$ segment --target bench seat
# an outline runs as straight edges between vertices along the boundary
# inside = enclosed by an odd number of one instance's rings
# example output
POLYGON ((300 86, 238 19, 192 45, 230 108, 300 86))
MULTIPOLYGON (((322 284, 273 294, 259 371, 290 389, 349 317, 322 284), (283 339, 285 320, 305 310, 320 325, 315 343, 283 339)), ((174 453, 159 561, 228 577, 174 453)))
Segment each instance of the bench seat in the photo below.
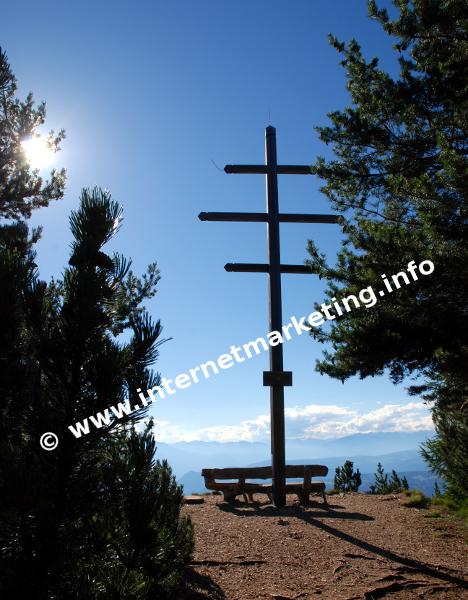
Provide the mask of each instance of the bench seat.
MULTIPOLYGON (((222 492, 226 501, 231 501, 241 494, 247 502, 253 502, 253 497, 255 493, 267 494, 271 501, 272 497, 273 487, 271 483, 246 482, 246 479, 272 479, 272 467, 249 467, 245 468, 203 469, 202 474, 205 480, 206 489, 222 492), (237 481, 225 481, 234 479, 237 481)), ((286 478, 302 478, 302 482, 286 482, 286 494, 293 494, 297 495, 301 503, 307 503, 311 494, 321 494, 326 504, 325 487, 325 482, 312 481, 312 476, 327 476, 328 468, 322 465, 286 465, 285 470, 286 478)))

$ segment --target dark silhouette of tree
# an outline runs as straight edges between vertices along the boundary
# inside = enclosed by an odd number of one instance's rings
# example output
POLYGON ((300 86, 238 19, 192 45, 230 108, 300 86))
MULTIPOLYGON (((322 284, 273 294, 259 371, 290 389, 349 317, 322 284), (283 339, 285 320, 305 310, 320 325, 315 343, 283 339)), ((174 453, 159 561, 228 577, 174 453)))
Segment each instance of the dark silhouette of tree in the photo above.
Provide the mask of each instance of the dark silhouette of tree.
POLYGON ((398 493, 404 490, 408 490, 409 486, 406 477, 399 477, 395 470, 392 470, 390 477, 385 472, 381 463, 379 461, 374 478, 374 482, 370 487, 370 494, 381 494, 398 493))
MULTIPOLYGON (((35 107, 32 94, 30 92, 25 101, 20 101, 16 96, 17 84, 5 53, 0 47, 0 217, 18 219, 29 217, 35 208, 48 205, 51 200, 60 199, 63 195, 65 180, 65 170, 52 170, 49 180, 44 181, 37 170, 31 169, 26 159, 21 143, 36 133, 37 128, 45 123, 46 107, 44 101, 35 107)), ((52 130, 47 137, 47 144, 52 151, 58 151, 66 132, 62 130, 55 134, 52 130)))
POLYGON ((437 439, 425 446, 424 454, 435 471, 466 495, 468 408, 468 298, 467 157, 467 93, 466 60, 468 45, 466 1, 458 0, 399 0, 394 2, 399 13, 393 21, 384 9, 378 9, 374 1, 369 2, 370 14, 394 40, 400 75, 393 77, 379 67, 377 57, 367 61, 355 39, 347 45, 332 37, 330 42, 342 54, 351 104, 347 109, 330 113, 330 125, 317 128, 321 139, 334 150, 332 159, 319 158, 311 170, 325 181, 322 189, 341 216, 344 241, 336 266, 331 266, 312 241, 308 244, 312 271, 328 281, 327 298, 343 298, 370 286, 385 293, 374 306, 346 312, 323 330, 314 330, 313 335, 328 346, 317 366, 318 371, 343 380, 356 374, 363 378, 388 372, 395 383, 410 376, 419 377, 423 384, 409 387, 411 394, 419 395, 432 406, 437 439), (400 273, 413 260, 417 265, 425 260, 433 261, 435 272, 429 277, 421 277, 411 283, 389 294, 380 276, 400 273))
POLYGON ((361 475, 359 469, 354 472, 354 462, 347 460, 342 467, 336 467, 334 481, 334 489, 341 492, 357 492, 362 482, 361 475))
MULTIPOLYGON (((445 481, 448 494, 458 500, 462 500, 468 496, 467 467, 468 437, 468 420, 466 416, 466 407, 446 410, 437 406, 433 411, 433 419, 435 423, 437 434, 435 438, 426 442, 423 446, 423 455, 435 473, 445 481)), ((456 406, 457 399, 455 397, 452 406, 456 406)))
POLYGON ((144 309, 143 301, 155 295, 159 274, 155 263, 141 279, 131 272, 131 262, 119 254, 107 255, 102 249, 119 229, 123 209, 107 193, 98 189, 82 191, 80 207, 69 218, 73 237, 70 260, 61 280, 48 285, 37 278, 31 239, 24 224, 0 228, 0 306, 8 317, 0 321, 0 488, 0 596, 8 598, 127 598, 142 599, 170 597, 180 581, 192 549, 192 529, 189 521, 180 517, 182 491, 175 481, 167 464, 154 461, 155 443, 150 424, 140 433, 134 428, 145 416, 148 408, 141 408, 77 439, 67 427, 128 399, 132 407, 140 403, 136 389, 157 386, 161 377, 151 370, 161 343, 161 322, 154 322, 144 309), (40 436, 49 430, 59 437, 58 447, 50 452, 40 449, 40 436))

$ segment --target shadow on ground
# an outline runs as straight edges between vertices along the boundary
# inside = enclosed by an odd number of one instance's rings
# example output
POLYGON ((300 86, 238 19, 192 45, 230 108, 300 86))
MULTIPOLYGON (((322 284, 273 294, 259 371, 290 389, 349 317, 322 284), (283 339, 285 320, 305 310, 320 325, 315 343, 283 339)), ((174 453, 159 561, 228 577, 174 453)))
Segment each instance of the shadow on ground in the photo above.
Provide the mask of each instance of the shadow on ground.
POLYGON ((304 514, 311 518, 331 518, 352 520, 373 521, 373 517, 361 513, 353 512, 337 512, 337 509, 344 509, 344 506, 332 504, 325 504, 317 502, 311 502, 305 507, 297 504, 280 508, 276 508, 270 504, 264 504, 256 502, 247 504, 239 502, 221 503, 217 505, 220 510, 246 517, 252 516, 289 517, 293 516, 304 519, 304 514), (314 511, 310 511, 311 508, 320 510, 314 511))
POLYGON ((185 583, 185 588, 179 592, 178 597, 177 595, 178 600, 204 600, 208 599, 217 600, 225 600, 225 595, 222 589, 208 576, 202 575, 191 568, 187 575, 185 583))
POLYGON ((257 502, 249 504, 238 502, 234 503, 221 503, 217 505, 220 510, 244 517, 257 516, 277 518, 282 517, 296 517, 325 532, 359 548, 411 569, 415 573, 423 574, 458 586, 464 589, 468 589, 468 581, 442 570, 438 567, 396 554, 390 550, 380 547, 360 539, 324 522, 318 519, 355 520, 366 521, 375 520, 374 518, 364 514, 335 510, 346 508, 339 505, 326 504, 311 502, 306 508, 297 504, 278 509, 270 504, 262 504, 257 502))

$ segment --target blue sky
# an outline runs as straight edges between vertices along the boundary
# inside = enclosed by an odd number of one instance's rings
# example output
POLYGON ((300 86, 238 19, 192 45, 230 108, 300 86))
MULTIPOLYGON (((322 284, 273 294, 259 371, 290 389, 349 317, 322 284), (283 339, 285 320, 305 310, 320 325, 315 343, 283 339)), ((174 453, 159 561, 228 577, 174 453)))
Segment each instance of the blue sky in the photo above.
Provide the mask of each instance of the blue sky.
MULTIPOLYGON (((56 164, 67 168, 69 177, 65 199, 35 213, 31 223, 44 225, 43 238, 37 249, 42 278, 58 277, 66 263, 69 244, 68 215, 77 205, 81 187, 106 187, 124 207, 125 222, 113 246, 133 259, 135 272, 142 272, 147 264, 157 260, 162 274, 158 295, 147 306, 153 316, 162 320, 165 335, 174 339, 162 346, 157 369, 170 378, 268 331, 267 275, 226 273, 222 266, 227 262, 264 262, 266 258, 265 224, 201 223, 196 216, 203 210, 264 211, 266 186, 262 176, 226 175, 214 165, 263 162, 264 127, 271 123, 277 128, 279 162, 309 165, 324 149, 313 127, 326 122, 326 112, 344 107, 348 101, 339 55, 326 41, 329 31, 344 40, 359 39, 367 56, 378 55, 384 67, 395 70, 390 40, 368 16, 365 1, 323 0, 188 1, 26 2, 2 7, 1 41, 19 81, 20 96, 32 90, 37 100, 46 100, 48 109, 47 129, 64 127, 68 134, 56 164)), ((393 386, 385 377, 342 384, 315 373, 314 364, 322 349, 304 334, 285 345, 285 368, 294 372, 294 386, 285 391, 289 435, 334 436, 356 431, 427 428, 430 422, 425 407, 410 401, 403 386, 393 386)), ((268 434, 269 391, 262 387, 262 371, 268 369, 268 355, 263 354, 160 402, 151 411, 160 423, 157 434, 163 440, 186 438, 221 439, 260 439, 268 434)), ((308 239, 313 238, 333 261, 341 239, 337 225, 281 225, 282 263, 303 263, 308 239)), ((314 177, 282 176, 279 183, 280 207, 284 212, 331 212, 314 177)), ((323 301, 323 284, 314 276, 283 275, 283 314, 286 322, 290 315, 309 314, 315 301, 323 301)))

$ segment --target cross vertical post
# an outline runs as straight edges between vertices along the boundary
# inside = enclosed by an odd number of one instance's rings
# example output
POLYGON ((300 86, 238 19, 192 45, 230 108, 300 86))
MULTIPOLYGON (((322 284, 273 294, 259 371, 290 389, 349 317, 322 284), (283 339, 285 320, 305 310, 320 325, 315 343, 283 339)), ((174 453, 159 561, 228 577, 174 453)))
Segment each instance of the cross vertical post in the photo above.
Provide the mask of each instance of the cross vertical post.
MULTIPOLYGON (((266 205, 268 217, 267 228, 269 267, 269 307, 270 331, 282 331, 281 271, 280 266, 280 245, 278 191, 276 140, 276 129, 270 125, 265 132, 265 155, 267 168, 266 179, 266 205)), ((276 383, 270 386, 270 402, 273 497, 275 506, 280 507, 284 506, 286 502, 285 487, 285 429, 284 406, 284 385, 276 383)), ((270 370, 274 373, 283 373, 283 351, 282 344, 270 347, 270 370)))

